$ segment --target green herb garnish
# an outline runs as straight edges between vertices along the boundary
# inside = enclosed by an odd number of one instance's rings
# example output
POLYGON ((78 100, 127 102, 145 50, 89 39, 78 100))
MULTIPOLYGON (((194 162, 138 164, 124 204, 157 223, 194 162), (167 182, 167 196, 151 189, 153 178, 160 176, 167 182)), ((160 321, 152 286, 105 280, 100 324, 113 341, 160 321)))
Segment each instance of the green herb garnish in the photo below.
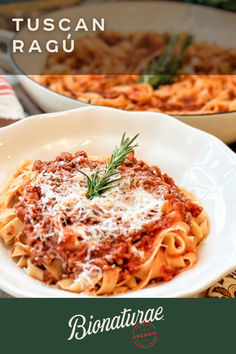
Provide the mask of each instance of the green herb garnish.
POLYGON ((125 137, 125 133, 124 133, 121 140, 119 148, 116 146, 111 156, 110 160, 105 169, 101 170, 96 170, 92 177, 90 177, 83 171, 78 169, 79 172, 86 176, 88 190, 86 195, 88 199, 92 199, 95 197, 99 197, 107 190, 117 186, 116 182, 122 179, 121 177, 115 178, 113 176, 118 176, 121 172, 116 169, 123 164, 125 159, 129 153, 131 153, 138 144, 133 144, 139 134, 136 134, 131 140, 129 137, 125 137))
POLYGON ((167 45, 164 53, 161 54, 158 59, 154 60, 150 65, 148 69, 143 72, 138 82, 148 83, 155 88, 161 85, 164 85, 172 83, 173 79, 178 73, 178 71, 181 66, 184 56, 185 52, 187 48, 191 43, 193 38, 191 35, 187 35, 182 42, 179 52, 175 56, 175 51, 177 43, 180 39, 180 35, 176 35, 172 36, 167 36, 167 45))

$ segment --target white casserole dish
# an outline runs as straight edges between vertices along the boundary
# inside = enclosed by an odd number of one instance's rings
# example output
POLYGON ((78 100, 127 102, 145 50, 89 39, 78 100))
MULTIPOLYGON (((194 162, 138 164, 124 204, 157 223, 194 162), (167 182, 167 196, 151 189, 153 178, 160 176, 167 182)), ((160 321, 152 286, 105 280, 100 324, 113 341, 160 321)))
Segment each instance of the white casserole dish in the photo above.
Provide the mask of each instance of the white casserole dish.
MULTIPOLYGON (((92 14, 98 18, 103 17, 107 19, 106 24, 106 29, 110 29, 126 31, 146 31, 153 30, 159 32, 168 31, 172 33, 177 33, 185 31, 194 34, 197 39, 202 40, 206 39, 215 42, 224 47, 235 47, 236 18, 236 14, 221 10, 206 7, 183 3, 178 3, 166 1, 151 1, 135 2, 115 2, 99 4, 84 5, 58 10, 45 16, 56 19, 66 17, 76 20, 79 17, 90 18, 92 14), (136 18, 132 22, 130 18, 136 18)), ((17 54, 10 57, 0 53, 0 67, 8 69, 18 75, 19 80, 26 91, 36 104, 45 112, 57 112, 72 109, 79 107, 90 105, 84 102, 67 97, 50 90, 35 82, 26 75, 21 75, 27 72, 27 64, 29 59, 35 66, 37 73, 38 73, 40 66, 43 70, 44 62, 41 57, 33 53, 29 56, 26 52, 23 56, 18 57, 17 54)), ((178 115, 176 118, 192 126, 208 132, 216 136, 228 144, 236 141, 236 112, 226 112, 226 113, 191 115, 178 115)), ((5 31, 0 31, 0 41, 8 43, 10 48, 12 38, 15 37, 13 33, 5 31)), ((28 37, 24 28, 16 36, 20 36, 27 43, 28 37)), ((48 32, 45 32, 45 38, 42 38, 42 42, 48 38, 48 32)), ((53 33, 55 40, 59 34, 53 33)), ((34 38, 34 32, 32 32, 32 38, 34 38)))

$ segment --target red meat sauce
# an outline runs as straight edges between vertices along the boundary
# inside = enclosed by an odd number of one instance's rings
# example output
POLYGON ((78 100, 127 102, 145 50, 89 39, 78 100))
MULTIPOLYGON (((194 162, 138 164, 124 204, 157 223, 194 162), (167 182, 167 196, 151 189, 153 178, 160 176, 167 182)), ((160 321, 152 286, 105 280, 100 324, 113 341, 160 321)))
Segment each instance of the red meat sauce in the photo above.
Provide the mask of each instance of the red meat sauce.
MULTIPOLYGON (((88 253, 88 241, 78 238, 73 231, 73 218, 69 218, 65 215, 60 216, 63 229, 63 237, 59 242, 57 233, 42 240, 34 230, 35 226, 39 221, 42 226, 43 233, 47 234, 53 223, 53 218, 49 215, 44 214, 42 207, 40 186, 33 185, 33 183, 25 186, 22 196, 15 206, 17 217, 23 222, 24 226, 20 236, 21 240, 30 246, 31 250, 31 257, 35 265, 44 270, 44 281, 50 284, 56 283, 56 279, 45 269, 44 265, 49 265, 56 259, 62 260, 62 273, 61 278, 76 278, 83 270, 82 264, 86 264, 88 253)), ((141 230, 129 233, 128 236, 121 233, 112 238, 112 235, 104 240, 101 239, 89 253, 89 264, 99 267, 103 270, 109 270, 116 266, 121 267, 120 280, 123 280, 128 274, 137 272, 143 261, 138 252, 132 252, 132 246, 137 244, 138 250, 146 252, 151 251, 153 245, 155 233, 169 227, 178 221, 175 214, 168 215, 163 214, 160 219, 154 222, 148 222, 143 225, 141 230)), ((134 177, 138 174, 142 176, 142 187, 147 191, 153 194, 157 187, 164 185, 165 189, 165 198, 171 205, 172 210, 177 211, 178 215, 183 221, 190 223, 192 216, 196 217, 201 213, 202 208, 188 198, 183 193, 175 184, 173 180, 166 174, 162 174, 159 168, 155 166, 149 166, 144 162, 135 158, 132 152, 124 162, 120 169, 122 177, 134 177)), ((73 155, 69 153, 63 153, 54 160, 43 162, 39 160, 34 163, 33 169, 42 174, 50 172, 57 177, 52 181, 58 189, 60 186, 60 177, 65 175, 69 176, 79 168, 88 167, 95 169, 104 167, 104 162, 90 160, 84 151, 79 151, 73 155)), ((88 219, 83 222, 85 226, 91 224, 92 221, 88 219)), ((139 187, 139 179, 136 183, 135 188, 139 187)), ((164 279, 169 280, 169 275, 167 277, 163 276, 164 279)), ((170 273, 168 269, 166 274, 170 273)))

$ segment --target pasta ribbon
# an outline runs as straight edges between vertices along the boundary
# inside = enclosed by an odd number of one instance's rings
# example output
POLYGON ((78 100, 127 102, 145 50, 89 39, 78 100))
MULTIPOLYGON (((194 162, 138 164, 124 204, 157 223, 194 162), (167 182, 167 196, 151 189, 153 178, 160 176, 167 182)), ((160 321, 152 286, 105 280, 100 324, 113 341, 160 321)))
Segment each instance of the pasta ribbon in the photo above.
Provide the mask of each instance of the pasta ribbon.
MULTIPOLYGON (((104 192, 103 198, 87 200, 85 190, 81 190, 78 178, 85 178, 81 173, 73 174, 67 186, 66 180, 77 160, 81 160, 91 163, 92 167, 108 163, 108 158, 92 156, 87 160, 84 151, 74 156, 66 152, 51 163, 52 171, 46 171, 47 163, 41 175, 30 160, 24 160, 3 187, 0 199, 0 236, 6 245, 11 245, 11 255, 18 267, 26 269, 29 276, 35 279, 58 287, 63 290, 79 293, 83 292, 93 295, 109 295, 141 289, 153 283, 170 280, 179 273, 193 267, 197 261, 197 246, 207 236, 209 229, 207 213, 199 204, 194 195, 184 189, 177 187, 171 179, 168 184, 168 176, 163 177, 159 169, 150 168, 143 162, 136 166, 132 178, 124 181, 122 186, 120 181, 110 199, 104 192), (104 217, 103 226, 106 232, 112 231, 112 248, 108 249, 106 234, 99 238, 100 217, 104 217), (116 220, 118 227, 111 230, 111 213, 117 201, 118 211, 123 210, 116 220), (143 187, 146 181, 149 186, 152 175, 156 189, 160 186, 160 195, 149 193, 143 187), (132 239, 131 226, 135 228, 137 223, 146 222, 146 217, 148 221, 136 238, 132 239), (17 207, 25 197, 29 212, 25 218, 21 216, 22 208, 19 213, 17 207), (184 213, 182 209, 171 202, 173 194, 179 196, 178 200, 188 211, 184 213), (90 236, 86 223, 72 221, 80 216, 84 219, 92 219, 90 226, 90 236), (141 172, 150 173, 147 180, 142 181, 143 175, 134 181, 139 166, 141 172), (80 202, 73 188, 79 186, 79 197, 88 206, 77 209, 80 202), (130 211, 132 204, 136 213, 136 203, 140 203, 135 220, 131 225, 133 215, 130 211), (125 243, 121 242, 121 230, 128 233, 125 243), (75 205, 75 213, 69 218, 69 210, 75 205), (165 198, 163 190, 166 186, 169 198, 165 198), (51 209, 49 214, 45 210, 49 205, 51 209), (99 249, 99 242, 103 243, 103 248, 99 249), (120 233, 114 237, 117 228, 120 233), (55 209, 51 206, 55 202, 55 209), (128 199, 128 208, 125 208, 128 199), (107 248, 110 253, 106 253, 107 248)), ((131 164, 135 157, 130 154, 131 164)), ((129 162, 124 168, 131 169, 129 162)), ((42 168, 42 162, 37 162, 42 168)))

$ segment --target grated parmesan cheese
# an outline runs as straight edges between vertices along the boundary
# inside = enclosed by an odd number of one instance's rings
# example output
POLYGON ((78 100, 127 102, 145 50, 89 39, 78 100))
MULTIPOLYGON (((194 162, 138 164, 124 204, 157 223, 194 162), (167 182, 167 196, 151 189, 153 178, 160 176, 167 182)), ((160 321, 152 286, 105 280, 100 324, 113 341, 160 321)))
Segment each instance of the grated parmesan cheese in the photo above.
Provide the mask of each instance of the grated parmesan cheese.
MULTIPOLYGON (((77 231, 84 241, 90 241, 92 248, 94 243, 109 237, 115 237, 119 234, 127 236, 132 232, 136 232, 142 229, 144 224, 160 219, 162 215, 162 207, 165 201, 164 197, 165 191, 161 185, 154 193, 147 192, 139 182, 139 187, 135 188, 135 179, 130 177, 124 177, 121 181, 118 186, 106 191, 101 197, 97 197, 90 200, 86 197, 87 190, 86 177, 76 170, 69 174, 65 172, 61 174, 49 172, 41 172, 33 184, 40 187, 41 193, 41 202, 43 206, 42 210, 44 215, 49 215, 55 220, 56 229, 59 234, 58 242, 62 241, 64 233, 64 228, 61 222, 61 216, 69 217, 73 223, 73 230, 77 231)), ((55 236, 53 228, 45 235, 40 234, 40 223, 34 227, 39 230, 39 238, 55 236)), ((81 169, 89 175, 92 175, 93 170, 87 167, 81 169)), ((136 179, 140 178, 137 175, 136 179)))

